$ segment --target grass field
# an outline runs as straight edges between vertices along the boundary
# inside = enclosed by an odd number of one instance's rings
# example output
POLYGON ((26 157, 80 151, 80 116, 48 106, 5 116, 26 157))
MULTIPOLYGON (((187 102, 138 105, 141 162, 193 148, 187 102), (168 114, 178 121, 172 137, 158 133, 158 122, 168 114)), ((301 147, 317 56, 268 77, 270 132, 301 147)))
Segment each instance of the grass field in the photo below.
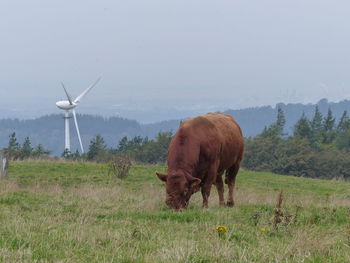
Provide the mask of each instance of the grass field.
POLYGON ((13 162, 10 167, 10 179, 0 181, 0 262, 343 262, 350 262, 350 183, 316 180, 245 171, 239 171, 236 195, 236 206, 232 208, 219 208, 215 186, 212 191, 208 210, 202 210, 200 192, 194 195, 187 210, 181 213, 176 213, 166 209, 164 203, 165 193, 162 184, 154 175, 155 171, 165 171, 163 166, 133 166, 130 176, 121 180, 107 174, 106 166, 89 163, 30 162, 13 162), (284 191, 282 209, 283 215, 278 217, 280 221, 275 230, 273 223, 276 218, 274 208, 278 194, 282 187, 284 191), (215 228, 220 225, 227 226, 228 230, 220 234, 215 228))

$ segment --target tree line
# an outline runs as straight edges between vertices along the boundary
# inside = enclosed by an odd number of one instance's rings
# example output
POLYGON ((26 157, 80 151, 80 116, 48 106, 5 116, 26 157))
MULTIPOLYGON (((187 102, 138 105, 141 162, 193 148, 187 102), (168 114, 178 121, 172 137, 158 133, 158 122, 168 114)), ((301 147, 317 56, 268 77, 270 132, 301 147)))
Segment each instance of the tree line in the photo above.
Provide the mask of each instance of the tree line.
POLYGON ((130 139, 125 136, 119 142, 116 148, 108 148, 102 136, 97 134, 90 142, 89 149, 87 153, 80 155, 78 151, 72 154, 66 151, 61 156, 68 159, 75 159, 77 160, 82 159, 90 161, 105 162, 110 160, 115 156, 120 155, 129 156, 132 160, 140 163, 157 164, 165 164, 167 157, 167 152, 170 141, 172 137, 172 132, 159 132, 155 139, 150 139, 147 137, 136 136, 130 139))
MULTIPOLYGON (((115 156, 118 155, 124 155, 137 162, 153 164, 165 164, 167 157, 167 150, 172 136, 172 132, 159 132, 155 139, 150 139, 147 137, 136 136, 130 139, 126 136, 121 139, 115 148, 108 148, 103 137, 99 134, 93 137, 90 142, 88 152, 82 154, 77 150, 74 152, 70 152, 69 150, 65 149, 61 155, 62 158, 70 160, 81 160, 103 162, 107 162, 115 156)), ((43 157, 48 158, 51 153, 51 151, 45 148, 42 144, 39 144, 33 149, 29 136, 25 138, 22 144, 18 142, 15 131, 9 135, 8 147, 4 148, 6 154, 10 160, 19 160, 43 158, 43 157)))
MULTIPOLYGON (((348 114, 345 110, 338 122, 335 118, 331 109, 323 116, 316 105, 312 118, 308 118, 303 113, 293 128, 293 133, 289 135, 284 133, 286 120, 283 110, 278 107, 276 122, 266 127, 260 134, 245 139, 245 152, 242 167, 257 171, 268 171, 281 174, 319 178, 341 178, 350 179, 350 119, 348 114)), ((136 136, 132 138, 124 137, 119 141, 115 148, 107 146, 104 139, 101 135, 94 136, 90 142, 88 152, 80 154, 78 150, 72 153, 66 150, 61 154, 64 159, 106 162, 119 155, 127 156, 135 162, 153 164, 165 164, 167 157, 167 150, 173 134, 169 132, 160 132, 154 140, 147 137, 136 136)), ((8 147, 4 149, 11 159, 41 158, 50 155, 50 151, 40 144, 33 148, 28 136, 21 145, 17 140, 14 132, 9 137, 8 147)))
POLYGON ((42 144, 38 144, 35 148, 33 148, 30 140, 29 137, 25 137, 24 142, 21 144, 18 142, 15 131, 9 135, 9 138, 8 147, 4 148, 4 151, 6 155, 11 160, 22 160, 32 158, 39 158, 48 157, 51 153, 51 151, 45 148, 42 144))
POLYGON ((278 108, 277 119, 273 124, 267 127, 257 136, 246 139, 245 153, 243 163, 243 167, 251 170, 262 171, 268 171, 281 174, 328 179, 333 178, 339 178, 350 179, 350 120, 347 111, 344 111, 338 123, 330 108, 325 116, 322 115, 318 107, 316 105, 313 116, 310 120, 303 114, 294 126, 293 133, 289 137, 284 133, 285 119, 283 110, 278 108))

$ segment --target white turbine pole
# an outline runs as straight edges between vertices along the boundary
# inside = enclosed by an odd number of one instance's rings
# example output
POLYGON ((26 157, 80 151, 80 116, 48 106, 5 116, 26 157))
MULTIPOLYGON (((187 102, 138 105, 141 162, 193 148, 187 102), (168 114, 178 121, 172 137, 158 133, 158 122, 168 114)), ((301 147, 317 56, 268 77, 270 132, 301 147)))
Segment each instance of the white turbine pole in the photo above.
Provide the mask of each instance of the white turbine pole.
POLYGON ((65 150, 71 151, 70 150, 70 129, 69 120, 71 117, 69 115, 69 111, 67 111, 69 110, 65 111, 65 117, 64 115, 65 125, 65 150))

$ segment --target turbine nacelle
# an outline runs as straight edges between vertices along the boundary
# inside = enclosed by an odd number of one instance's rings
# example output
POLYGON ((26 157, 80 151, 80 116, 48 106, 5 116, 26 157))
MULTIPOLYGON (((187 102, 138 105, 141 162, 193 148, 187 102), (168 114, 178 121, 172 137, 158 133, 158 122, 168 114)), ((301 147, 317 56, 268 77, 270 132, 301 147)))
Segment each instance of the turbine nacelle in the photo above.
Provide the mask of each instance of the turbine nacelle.
POLYGON ((61 109, 64 110, 69 110, 73 109, 78 105, 75 103, 73 101, 71 105, 69 101, 58 101, 57 103, 56 101, 56 106, 61 109))

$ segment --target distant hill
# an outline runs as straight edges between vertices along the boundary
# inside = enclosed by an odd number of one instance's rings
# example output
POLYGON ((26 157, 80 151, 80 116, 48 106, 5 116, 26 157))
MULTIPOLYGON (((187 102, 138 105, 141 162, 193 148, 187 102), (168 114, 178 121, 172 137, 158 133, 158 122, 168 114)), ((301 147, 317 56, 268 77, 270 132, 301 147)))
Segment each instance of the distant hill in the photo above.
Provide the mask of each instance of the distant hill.
MULTIPOLYGON (((118 117, 104 118, 99 116, 85 115, 78 115, 80 129, 84 146, 87 150, 91 138, 97 134, 101 134, 109 147, 116 147, 120 139, 124 136, 132 137, 138 136, 154 138, 159 131, 176 131, 181 120, 170 120, 148 124, 142 124, 135 121, 118 117)), ((8 142, 8 135, 12 132, 16 132, 18 140, 22 143, 25 137, 29 136, 34 146, 41 142, 47 148, 52 150, 55 155, 59 155, 63 152, 64 134, 64 125, 63 116, 58 114, 54 114, 30 120, 6 119, 0 120, 0 147, 6 147, 8 142)), ((274 107, 268 106, 225 111, 225 113, 232 115, 242 127, 243 132, 246 137, 253 136, 262 131, 265 126, 269 125, 275 121, 277 113, 277 108, 280 107, 284 110, 286 117, 286 132, 292 132, 293 126, 304 111, 307 117, 312 117, 315 108, 315 104, 286 104, 280 103, 274 107)), ((350 112, 350 101, 346 100, 336 103, 323 99, 317 103, 322 113, 326 114, 329 106, 332 109, 335 116, 339 118, 345 109, 350 112)), ((74 125, 72 120, 71 125, 71 136, 72 150, 78 149, 78 142, 74 125)))

